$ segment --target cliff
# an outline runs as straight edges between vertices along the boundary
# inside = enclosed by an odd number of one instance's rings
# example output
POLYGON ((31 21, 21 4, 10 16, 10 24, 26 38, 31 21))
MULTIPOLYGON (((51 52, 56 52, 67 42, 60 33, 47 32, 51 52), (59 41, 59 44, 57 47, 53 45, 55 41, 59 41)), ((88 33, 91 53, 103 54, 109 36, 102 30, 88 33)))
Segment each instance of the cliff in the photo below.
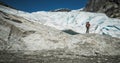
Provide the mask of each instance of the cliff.
POLYGON ((120 18, 120 0, 88 0, 88 2, 84 10, 86 11, 95 12, 100 12, 104 13, 108 16, 114 18, 120 18))

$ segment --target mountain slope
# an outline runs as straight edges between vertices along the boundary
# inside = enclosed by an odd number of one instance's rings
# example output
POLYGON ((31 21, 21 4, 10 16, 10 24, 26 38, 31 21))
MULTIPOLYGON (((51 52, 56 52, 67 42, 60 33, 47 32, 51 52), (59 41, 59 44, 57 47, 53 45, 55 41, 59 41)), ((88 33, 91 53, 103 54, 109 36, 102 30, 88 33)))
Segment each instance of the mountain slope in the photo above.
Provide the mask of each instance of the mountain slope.
POLYGON ((104 13, 108 16, 114 18, 120 18, 120 0, 88 0, 88 4, 86 6, 84 10, 86 11, 93 12, 100 12, 104 13))

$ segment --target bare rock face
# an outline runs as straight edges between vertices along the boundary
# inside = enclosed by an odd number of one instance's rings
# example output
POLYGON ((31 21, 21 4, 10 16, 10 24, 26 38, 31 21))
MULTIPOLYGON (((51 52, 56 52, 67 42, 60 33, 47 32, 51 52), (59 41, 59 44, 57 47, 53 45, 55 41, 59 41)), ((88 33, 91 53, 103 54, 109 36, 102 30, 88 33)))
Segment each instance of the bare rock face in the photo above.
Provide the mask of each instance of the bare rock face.
POLYGON ((86 11, 95 12, 100 12, 104 13, 108 16, 114 18, 120 18, 120 0, 89 0, 84 10, 86 11))
POLYGON ((70 12, 71 10, 67 8, 59 8, 61 9, 57 9, 50 11, 53 12, 70 12))

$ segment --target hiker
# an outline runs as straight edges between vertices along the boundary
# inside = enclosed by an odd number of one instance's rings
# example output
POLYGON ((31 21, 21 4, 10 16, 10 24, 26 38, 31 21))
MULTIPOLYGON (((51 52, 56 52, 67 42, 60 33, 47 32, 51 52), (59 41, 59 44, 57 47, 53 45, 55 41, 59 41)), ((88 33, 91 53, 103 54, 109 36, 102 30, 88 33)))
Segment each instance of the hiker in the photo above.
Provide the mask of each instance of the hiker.
POLYGON ((89 33, 90 23, 88 22, 86 22, 86 33, 89 33))

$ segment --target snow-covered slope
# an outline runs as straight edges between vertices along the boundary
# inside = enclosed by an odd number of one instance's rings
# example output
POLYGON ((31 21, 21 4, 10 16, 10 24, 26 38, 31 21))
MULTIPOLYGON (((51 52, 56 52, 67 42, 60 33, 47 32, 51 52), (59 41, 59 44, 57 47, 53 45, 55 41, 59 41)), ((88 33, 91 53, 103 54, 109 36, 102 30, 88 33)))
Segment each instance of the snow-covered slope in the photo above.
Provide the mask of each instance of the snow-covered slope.
POLYGON ((20 16, 26 18, 28 20, 36 22, 49 26, 53 27, 57 29, 62 30, 70 29, 77 32, 82 33, 84 34, 86 29, 85 27, 85 23, 88 21, 89 21, 91 25, 90 29, 90 33, 96 33, 100 34, 109 35, 113 37, 117 37, 120 38, 120 19, 116 19, 108 18, 105 14, 99 13, 93 13, 87 12, 76 10, 69 12, 48 12, 42 11, 30 13, 25 12, 16 10, 0 5, 0 10, 8 13, 20 16))

